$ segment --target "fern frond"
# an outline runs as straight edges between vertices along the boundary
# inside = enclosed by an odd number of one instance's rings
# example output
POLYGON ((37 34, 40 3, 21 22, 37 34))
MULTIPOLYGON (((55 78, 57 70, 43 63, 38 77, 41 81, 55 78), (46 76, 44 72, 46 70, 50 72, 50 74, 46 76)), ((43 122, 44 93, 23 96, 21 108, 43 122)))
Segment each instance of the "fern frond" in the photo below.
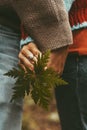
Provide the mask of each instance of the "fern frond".
POLYGON ((42 107, 46 109, 48 109, 49 104, 52 97, 52 92, 53 88, 57 85, 58 86, 67 84, 64 80, 57 75, 55 71, 54 71, 50 68, 49 68, 45 70, 44 69, 47 64, 47 63, 49 59, 49 57, 50 51, 47 51, 46 53, 41 56, 43 57, 38 56, 38 60, 37 63, 34 64, 34 72, 32 71, 28 68, 26 68, 26 73, 19 65, 18 68, 14 68, 8 72, 3 75, 11 77, 13 78, 17 78, 16 79, 13 89, 14 92, 13 93, 11 101, 16 100, 19 98, 24 98, 26 94, 28 95, 30 94, 35 103, 36 104, 37 104, 42 107))

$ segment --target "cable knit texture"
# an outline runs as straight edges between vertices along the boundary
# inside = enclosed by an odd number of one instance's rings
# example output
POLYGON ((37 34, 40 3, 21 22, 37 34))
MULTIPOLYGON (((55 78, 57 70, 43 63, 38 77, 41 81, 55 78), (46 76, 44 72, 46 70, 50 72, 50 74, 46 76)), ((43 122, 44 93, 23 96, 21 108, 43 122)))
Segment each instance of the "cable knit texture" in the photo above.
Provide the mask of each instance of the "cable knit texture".
POLYGON ((35 40, 38 46, 42 51, 46 51, 48 49, 56 49, 60 47, 66 46, 67 45, 72 44, 72 36, 70 27, 68 19, 68 16, 65 9, 63 0, 36 0, 38 1, 30 0, 0 0, 0 5, 8 4, 8 6, 12 6, 17 13, 21 20, 21 21, 29 35, 35 40))

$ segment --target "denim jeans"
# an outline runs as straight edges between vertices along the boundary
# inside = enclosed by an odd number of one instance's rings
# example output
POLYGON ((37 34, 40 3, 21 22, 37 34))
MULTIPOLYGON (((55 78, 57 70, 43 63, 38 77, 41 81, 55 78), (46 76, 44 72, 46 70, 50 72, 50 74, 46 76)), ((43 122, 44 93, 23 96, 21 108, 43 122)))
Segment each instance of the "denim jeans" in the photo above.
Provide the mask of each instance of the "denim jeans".
POLYGON ((64 80, 68 82, 68 85, 64 86, 62 86, 56 87, 55 92, 56 99, 57 105, 58 110, 60 118, 62 129, 63 130, 87 130, 87 56, 80 56, 76 54, 70 54, 67 58, 64 70, 63 76, 62 76, 64 80))
POLYGON ((22 104, 23 104, 21 99, 16 101, 17 102, 12 102, 12 103, 10 102, 13 92, 12 88, 13 88, 15 80, 9 77, 5 76, 4 77, 4 73, 6 73, 6 72, 14 67, 17 67, 18 61, 19 45, 19 34, 15 33, 13 30, 8 28, 1 25, 0 26, 0 130, 21 130, 22 118, 21 120, 22 114, 22 104))

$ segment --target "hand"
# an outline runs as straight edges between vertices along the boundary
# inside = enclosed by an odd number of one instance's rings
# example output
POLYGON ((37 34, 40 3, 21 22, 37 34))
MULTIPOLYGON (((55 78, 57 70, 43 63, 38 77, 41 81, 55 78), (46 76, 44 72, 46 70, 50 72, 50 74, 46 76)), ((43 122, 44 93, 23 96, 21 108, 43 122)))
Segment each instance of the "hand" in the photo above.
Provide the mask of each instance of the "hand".
POLYGON ((63 47, 51 52, 48 64, 47 63, 47 68, 49 68, 49 67, 54 69, 54 71, 56 71, 60 76, 63 72, 64 67, 66 59, 66 58, 68 54, 68 46, 64 46, 66 47, 63 47))
POLYGON ((20 49, 19 58, 19 64, 25 71, 26 69, 26 67, 30 69, 30 70, 34 70, 34 65, 33 67, 34 62, 37 62, 37 59, 38 55, 41 55, 41 52, 40 52, 35 44, 31 42, 31 43, 28 44, 23 46, 21 50, 20 49))

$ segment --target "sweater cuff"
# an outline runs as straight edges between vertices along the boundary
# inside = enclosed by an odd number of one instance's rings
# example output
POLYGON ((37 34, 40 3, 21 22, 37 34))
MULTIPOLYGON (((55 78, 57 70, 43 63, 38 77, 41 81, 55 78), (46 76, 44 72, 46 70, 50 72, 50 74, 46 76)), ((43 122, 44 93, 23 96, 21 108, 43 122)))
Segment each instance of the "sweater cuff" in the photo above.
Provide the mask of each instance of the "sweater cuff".
POLYGON ((24 39, 22 38, 20 41, 20 49, 25 45, 30 43, 35 41, 29 36, 24 39))

